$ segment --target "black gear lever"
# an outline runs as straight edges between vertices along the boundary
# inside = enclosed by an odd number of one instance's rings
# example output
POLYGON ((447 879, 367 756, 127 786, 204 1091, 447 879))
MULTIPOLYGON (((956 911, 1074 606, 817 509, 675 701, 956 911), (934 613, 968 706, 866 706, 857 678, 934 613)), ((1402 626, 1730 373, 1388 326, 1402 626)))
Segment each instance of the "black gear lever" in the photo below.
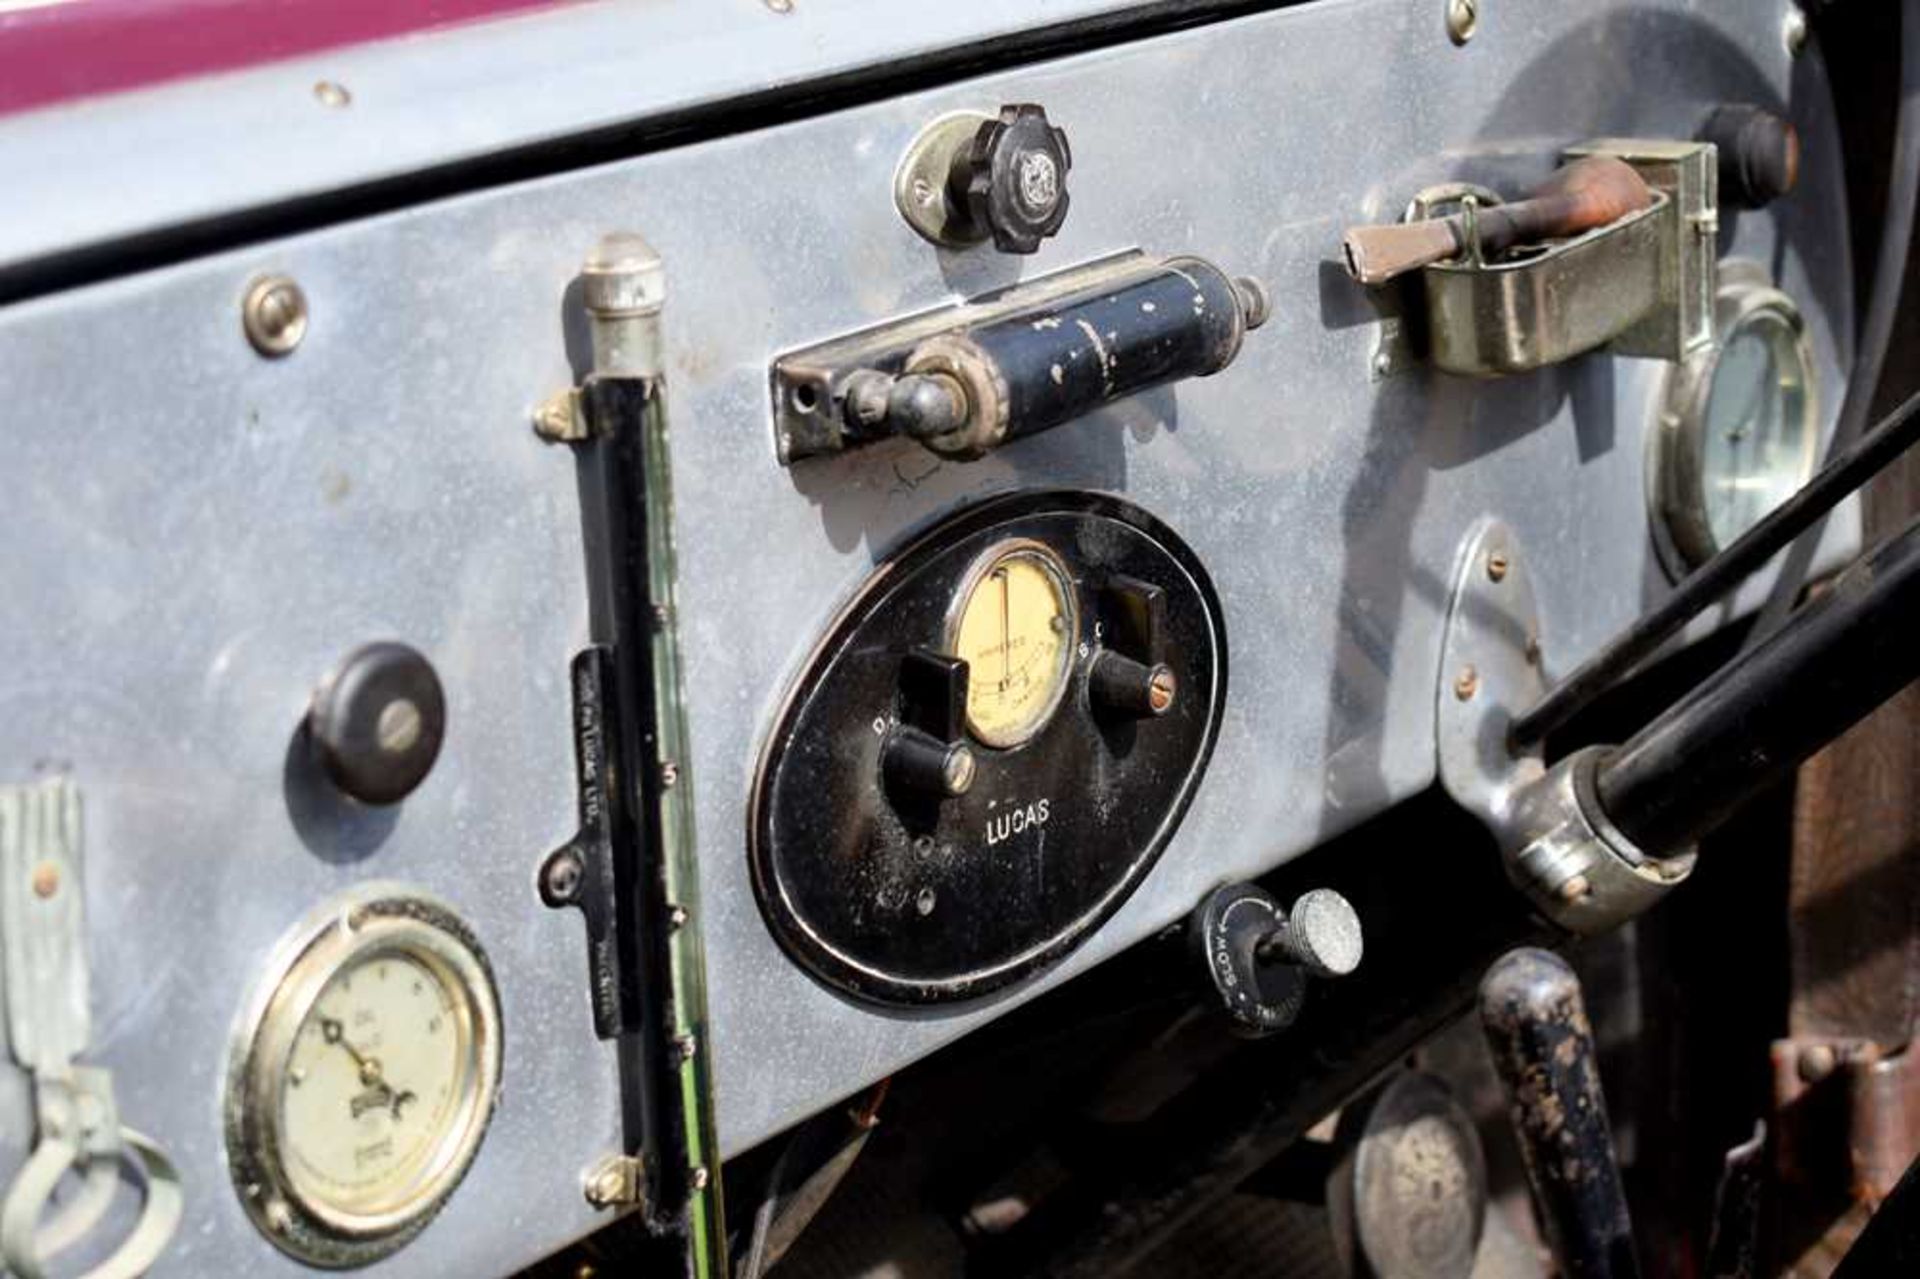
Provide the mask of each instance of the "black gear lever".
POLYGON ((1504 1084, 1542 1229, 1561 1272, 1570 1279, 1639 1279, 1630 1220, 1597 1067, 1597 1055, 1577 976, 1561 957, 1544 949, 1524 948, 1508 952, 1491 967, 1480 988, 1480 1016, 1494 1062, 1504 1084))

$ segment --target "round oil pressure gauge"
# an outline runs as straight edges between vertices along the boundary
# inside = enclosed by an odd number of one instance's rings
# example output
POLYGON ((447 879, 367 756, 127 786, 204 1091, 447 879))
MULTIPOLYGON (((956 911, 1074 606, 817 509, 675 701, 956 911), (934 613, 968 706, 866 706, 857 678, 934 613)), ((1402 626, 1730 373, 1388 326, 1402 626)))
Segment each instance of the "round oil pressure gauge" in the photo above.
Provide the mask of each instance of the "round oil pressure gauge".
POLYGON ((227 1104, 228 1160, 237 1190, 255 1223, 282 1249, 308 1262, 333 1268, 366 1264, 397 1249, 423 1228, 460 1181, 484 1136, 499 1087, 501 1042, 497 994, 484 953, 463 923, 438 901, 391 885, 370 885, 329 902, 306 919, 284 942, 245 1015, 229 1069, 227 1104))
POLYGON ((1807 481, 1814 466, 1819 427, 1815 376, 1803 318, 1790 297, 1771 286, 1759 265, 1736 260, 1722 263, 1717 299, 1714 344, 1670 373, 1654 437, 1650 482, 1656 542, 1668 573, 1677 578, 1699 566, 1765 516, 1807 481))

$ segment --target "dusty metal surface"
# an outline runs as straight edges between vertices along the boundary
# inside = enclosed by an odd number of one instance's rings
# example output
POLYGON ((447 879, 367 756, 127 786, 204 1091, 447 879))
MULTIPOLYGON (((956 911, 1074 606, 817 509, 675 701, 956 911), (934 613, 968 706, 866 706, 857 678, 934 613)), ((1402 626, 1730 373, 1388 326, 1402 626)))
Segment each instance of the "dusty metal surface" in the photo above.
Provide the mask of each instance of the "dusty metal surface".
MULTIPOLYGON (((1851 338, 1838 152, 1819 58, 1788 63, 1769 7, 1537 0, 1521 22, 1485 13, 1470 46, 1453 47, 1432 4, 1356 0, 1290 9, 267 242, 0 311, 9 487, 0 588, 32 615, 0 638, 0 758, 14 774, 56 760, 87 790, 95 1056, 181 1167, 187 1216, 159 1274, 295 1273, 248 1224, 220 1163, 220 1071, 234 1017, 272 942, 316 901, 365 878, 402 878, 449 900, 496 963, 506 1032, 502 1104, 465 1184, 420 1239, 372 1274, 486 1273, 531 1259, 604 1220, 582 1197, 581 1176, 619 1142, 613 1050, 594 1037, 579 924, 540 905, 540 861, 577 829, 568 668, 589 634, 577 475, 528 423, 585 354, 562 320, 580 255, 611 227, 639 227, 663 254, 675 301, 665 325, 688 705, 722 1146, 731 1154, 958 1036, 1183 915, 1211 884, 1263 871, 1429 784, 1446 586, 1462 534, 1487 511, 1507 520, 1530 555, 1549 675, 1591 650, 1667 588, 1647 540, 1642 445, 1659 366, 1605 357, 1483 387, 1421 371, 1374 382, 1380 318, 1334 263, 1340 227, 1390 211, 1442 176, 1524 187, 1573 137, 1688 133, 1710 102, 1745 98, 1792 113, 1808 148, 1796 195, 1722 226, 1726 250, 1769 262, 1805 308, 1824 383, 1837 387, 1851 338), (989 494, 1045 484, 1117 491, 1180 528, 1215 574, 1235 648, 1234 691, 1209 771, 1166 855, 1129 903, 1054 975, 948 1014, 904 1016, 855 1007, 790 965, 767 932, 747 884, 746 805, 753 758, 783 689, 830 616, 876 561, 935 518, 989 494), (783 470, 775 461, 766 374, 774 354, 1129 248, 1201 254, 1261 278, 1275 315, 1221 375, 1133 398, 974 463, 937 462, 903 441, 783 470), (1074 136, 1074 216, 1033 259, 933 249, 899 218, 890 193, 897 158, 930 118, 1036 100, 1074 136), (431 658, 447 691, 447 739, 432 775, 396 810, 353 812, 308 786, 288 755, 316 680, 360 642, 406 641, 431 658), (292 354, 265 360, 241 332, 241 299, 265 273, 298 281, 308 328, 292 354)), ((23 174, 51 147, 97 160, 76 201, 145 173, 113 158, 194 146, 194 126, 156 107, 148 120, 100 114, 8 123, 3 146, 23 174)), ((0 1170, 19 1162, 24 1082, 0 1071, 0 1170)), ((536 78, 512 86, 533 112, 554 82, 536 78)))

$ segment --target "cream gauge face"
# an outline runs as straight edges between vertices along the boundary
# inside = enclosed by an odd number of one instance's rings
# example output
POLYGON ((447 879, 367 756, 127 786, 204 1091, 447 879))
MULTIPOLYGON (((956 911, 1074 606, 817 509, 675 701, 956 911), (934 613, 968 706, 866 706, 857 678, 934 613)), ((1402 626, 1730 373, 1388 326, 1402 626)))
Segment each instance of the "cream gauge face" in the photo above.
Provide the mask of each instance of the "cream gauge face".
POLYGON ((1718 553, 1794 493, 1810 476, 1815 464, 1820 422, 1814 370, 1803 318, 1790 297, 1770 285, 1762 267, 1735 258, 1721 263, 1713 343, 1669 373, 1653 440, 1650 470, 1656 544, 1669 574, 1677 579, 1718 553))
POLYGON ((988 552, 968 577, 951 615, 949 645, 952 654, 968 663, 967 728, 982 743, 999 749, 1019 745, 1037 733, 1059 705, 1069 683, 1078 640, 1077 616, 1066 568, 1052 551, 1040 543, 1021 540, 1001 544, 988 552))
POLYGON ((228 1142, 236 1186, 257 1224, 284 1250, 327 1266, 363 1264, 396 1249, 424 1226, 462 1177, 484 1134, 498 1087, 500 1039, 497 997, 484 956, 465 927, 443 905, 400 889, 365 887, 317 912, 290 937, 242 1029, 229 1079, 228 1142))

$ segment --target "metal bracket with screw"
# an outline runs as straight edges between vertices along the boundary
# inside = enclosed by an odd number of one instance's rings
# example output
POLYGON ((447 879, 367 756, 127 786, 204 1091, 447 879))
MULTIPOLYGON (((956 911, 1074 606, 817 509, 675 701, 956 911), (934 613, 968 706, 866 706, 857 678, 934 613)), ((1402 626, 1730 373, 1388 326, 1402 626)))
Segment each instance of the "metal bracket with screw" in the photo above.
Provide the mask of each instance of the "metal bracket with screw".
POLYGON ((646 1179, 642 1160, 636 1156, 622 1155, 609 1155, 597 1162, 583 1177, 583 1192, 588 1203, 597 1209, 624 1208, 644 1205, 646 1201, 646 1179))
POLYGON ((1516 752, 1508 742, 1514 717, 1536 702, 1546 689, 1537 605, 1525 559, 1511 529, 1496 519, 1485 519, 1466 538, 1451 594, 1435 700, 1438 767, 1441 783, 1456 802, 1485 821, 1499 842, 1509 878, 1542 916, 1567 931, 1584 935, 1607 931, 1649 907, 1691 873, 1692 852, 1660 859, 1638 848, 1607 819, 1598 802, 1592 779, 1604 749, 1583 750, 1547 768, 1539 746, 1516 752))

